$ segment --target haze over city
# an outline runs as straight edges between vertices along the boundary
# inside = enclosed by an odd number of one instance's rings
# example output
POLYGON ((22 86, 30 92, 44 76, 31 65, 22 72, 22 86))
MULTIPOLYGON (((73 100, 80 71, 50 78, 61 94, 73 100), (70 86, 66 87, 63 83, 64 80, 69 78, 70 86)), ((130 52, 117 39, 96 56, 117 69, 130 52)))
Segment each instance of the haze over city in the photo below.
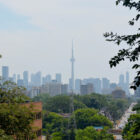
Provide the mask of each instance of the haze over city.
POLYGON ((16 73, 23 74, 21 73, 25 70, 32 72, 42 71, 43 75, 49 74, 54 75, 57 73, 62 73, 65 82, 69 80, 71 69, 70 61, 71 53, 72 39, 74 39, 75 67, 75 78, 108 77, 111 81, 115 82, 118 80, 119 74, 129 71, 132 79, 134 75, 128 62, 122 63, 118 67, 114 69, 110 69, 108 62, 110 58, 114 56, 119 48, 113 44, 106 42, 104 36, 103 38, 103 33, 110 31, 121 33, 128 33, 128 27, 131 34, 132 30, 128 25, 128 20, 132 18, 134 11, 133 12, 119 6, 117 7, 115 6, 114 1, 110 0, 107 1, 103 0, 102 2, 98 1, 88 0, 56 0, 50 1, 46 0, 34 1, 33 0, 27 1, 28 0, 20 1, 16 0, 12 1, 8 0, 0 0, 0 39, 1 37, 0 46, 0 51, 3 56, 1 60, 1 66, 6 65, 10 67, 11 74, 16 73))

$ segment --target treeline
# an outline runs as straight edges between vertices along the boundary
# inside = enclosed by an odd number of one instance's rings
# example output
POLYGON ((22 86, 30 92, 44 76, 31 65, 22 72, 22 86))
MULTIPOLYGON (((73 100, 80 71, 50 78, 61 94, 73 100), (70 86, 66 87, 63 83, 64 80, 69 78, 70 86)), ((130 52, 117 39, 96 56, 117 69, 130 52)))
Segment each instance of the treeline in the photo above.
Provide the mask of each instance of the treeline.
MULTIPOLYGON (((130 98, 122 99, 116 99, 114 98, 110 95, 103 95, 92 93, 94 94, 82 95, 74 95, 73 100, 74 104, 74 108, 75 110, 85 108, 93 108, 100 111, 101 112, 106 116, 112 120, 113 121, 115 121, 121 118, 121 117, 127 108, 128 108, 132 101, 130 98)), ((52 97, 48 95, 50 94, 41 94, 33 98, 33 101, 42 101, 43 103, 43 109, 51 112, 60 113, 69 113, 71 100, 70 96, 64 95, 60 95, 54 96, 52 97)))

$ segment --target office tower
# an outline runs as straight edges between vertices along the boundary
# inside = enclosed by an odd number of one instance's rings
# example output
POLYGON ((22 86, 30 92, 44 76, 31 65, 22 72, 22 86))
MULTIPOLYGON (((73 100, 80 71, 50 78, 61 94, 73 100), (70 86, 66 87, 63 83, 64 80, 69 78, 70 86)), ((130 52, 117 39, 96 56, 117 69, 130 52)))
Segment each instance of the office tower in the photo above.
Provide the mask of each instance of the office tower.
POLYGON ((16 74, 13 74, 13 82, 16 83, 16 74))
POLYGON ((24 71, 23 73, 23 77, 24 85, 27 89, 28 87, 28 78, 29 80, 28 75, 28 71, 24 71))
POLYGON ((102 89, 109 89, 110 82, 107 78, 103 78, 102 81, 102 89))
POLYGON ((61 94, 61 84, 56 82, 52 82, 54 83, 48 83, 42 87, 48 91, 44 92, 46 91, 43 92, 48 93, 52 96, 53 96, 61 94))
POLYGON ((31 85, 34 86, 41 86, 41 72, 38 72, 34 74, 31 74, 31 85))
POLYGON ((36 84, 37 86, 41 86, 41 72, 37 72, 36 75, 36 84))
POLYGON ((124 75, 122 73, 119 77, 119 85, 123 85, 124 83, 124 75))
POLYGON ((61 76, 62 78, 61 74, 57 73, 56 76, 56 81, 59 83, 63 82, 60 80, 62 80, 61 76))
POLYGON ((117 88, 117 84, 115 83, 110 83, 110 92, 111 92, 117 88))
POLYGON ((35 74, 31 74, 31 86, 34 86, 35 85, 34 80, 35 82, 35 74))
POLYGON ((46 82, 46 77, 42 77, 42 85, 44 85, 48 82, 46 82))
POLYGON ((20 78, 20 74, 18 74, 17 77, 17 82, 20 78))
POLYGON ((75 89, 76 93, 80 93, 80 87, 82 83, 81 79, 76 79, 75 82, 75 89))
POLYGON ((17 81, 17 85, 20 86, 24 86, 24 81, 22 79, 18 79, 17 81))
POLYGON ((124 89, 126 93, 127 96, 131 95, 130 94, 129 87, 129 72, 126 72, 126 78, 125 89, 124 89))
POLYGON ((91 78, 87 79, 84 79, 82 82, 82 84, 85 84, 92 83, 94 88, 94 92, 97 93, 101 93, 101 80, 98 78, 91 78))
POLYGON ((3 81, 8 81, 9 79, 9 67, 7 66, 2 66, 2 77, 3 81))
POLYGON ((73 44, 73 40, 72 42, 72 51, 71 64, 71 89, 70 89, 73 94, 74 91, 74 64, 75 60, 74 55, 73 44))
POLYGON ((46 77, 46 81, 47 83, 51 83, 52 80, 51 75, 47 75, 46 77))
POLYGON ((61 87, 61 94, 68 94, 68 84, 62 84, 61 87))
POLYGON ((98 78, 94 79, 93 78, 93 83, 95 92, 97 93, 101 93, 101 80, 98 78))
POLYGON ((93 93, 93 84, 89 84, 91 83, 85 85, 81 85, 80 88, 80 92, 82 95, 89 94, 93 93))

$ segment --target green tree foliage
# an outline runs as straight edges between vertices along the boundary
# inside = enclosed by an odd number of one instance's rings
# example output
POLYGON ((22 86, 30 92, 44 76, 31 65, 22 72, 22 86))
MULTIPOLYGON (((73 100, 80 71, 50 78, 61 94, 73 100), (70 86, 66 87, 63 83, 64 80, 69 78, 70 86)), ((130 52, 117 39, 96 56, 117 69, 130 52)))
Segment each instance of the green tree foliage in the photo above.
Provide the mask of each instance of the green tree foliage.
POLYGON ((15 83, 8 81, 5 82, 1 84, 0 85, 0 103, 22 103, 28 100, 30 99, 26 96, 25 96, 24 92, 25 94, 25 88, 17 86, 15 83))
POLYGON ((60 139, 61 137, 61 140, 67 140, 69 135, 68 133, 70 133, 68 129, 67 131, 68 125, 68 119, 63 118, 62 116, 57 114, 58 113, 50 112, 45 112, 43 116, 43 133, 45 136, 46 134, 49 140, 50 138, 55 140, 56 139, 60 139))
POLYGON ((0 90, 0 128, 5 135, 9 137, 14 137, 18 140, 25 140, 25 136, 27 136, 31 139, 35 138, 35 134, 33 133, 31 125, 34 119, 34 115, 32 112, 31 108, 27 108, 23 105, 20 104, 24 103, 28 98, 23 94, 23 89, 10 82, 6 82, 2 84, 1 83, 0 90))
MULTIPOLYGON (((64 113, 69 113, 70 107, 69 109, 70 105, 70 96, 64 95, 59 95, 52 97, 51 97, 47 94, 40 94, 40 95, 33 98, 33 101, 42 101, 43 103, 43 109, 46 110, 51 111, 49 112, 64 113)), ((79 101, 74 99, 74 108, 77 109, 82 108, 86 108, 86 105, 79 101)))
POLYGON ((0 129, 0 140, 13 140, 15 139, 11 136, 5 134, 4 130, 0 129))
MULTIPOLYGON (((116 33, 114 34, 113 32, 109 33, 105 33, 104 35, 107 39, 107 41, 109 41, 113 42, 118 45, 126 43, 128 46, 127 50, 126 48, 124 48, 119 50, 116 56, 113 57, 109 62, 111 67, 113 67, 117 66, 120 62, 125 60, 128 59, 131 63, 132 61, 133 65, 132 69, 135 69, 137 72, 137 76, 136 76, 132 85, 131 88, 136 89, 139 85, 140 87, 140 65, 138 61, 139 60, 140 48, 140 28, 138 28, 138 29, 135 33, 126 35, 119 35, 116 33)), ((124 5, 122 6, 128 7, 131 11, 131 9, 135 9, 138 13, 136 15, 133 19, 129 21, 129 25, 134 26, 136 21, 137 23, 140 17, 140 13, 139 15, 140 9, 140 1, 138 0, 117 0, 116 3, 117 5, 121 3, 124 5)))
POLYGON ((139 140, 140 138, 140 114, 134 114, 133 116, 132 114, 128 120, 128 122, 125 127, 123 131, 123 138, 126 140, 139 140))
POLYGON ((45 114, 44 112, 43 119, 43 128, 45 133, 47 134, 51 134, 55 132, 58 132, 64 129, 65 128, 66 128, 68 121, 67 123, 67 119, 65 119, 60 115, 57 114, 53 112, 46 112, 45 114))
POLYGON ((107 133, 106 130, 98 131, 96 131, 91 125, 90 127, 86 127, 86 128, 82 130, 82 129, 77 130, 76 135, 76 140, 114 140, 113 136, 112 135, 107 133))
MULTIPOLYGON (((113 96, 107 95, 103 95, 92 93, 94 94, 84 95, 75 95, 74 98, 74 108, 75 110, 85 108, 94 108, 98 110, 103 110, 106 116, 108 117, 108 115, 111 116, 112 120, 115 121, 119 119, 120 119, 124 112, 129 106, 131 102, 131 100, 129 99, 115 99, 111 97, 113 96)), ((43 103, 43 109, 51 112, 62 113, 69 113, 70 109, 70 96, 66 95, 60 95, 52 97, 51 97, 47 94, 42 94, 38 96, 37 96, 32 100, 35 101, 42 101, 43 103)))
POLYGON ((116 120, 119 120, 124 113, 125 111, 129 106, 131 102, 132 101, 130 101, 127 99, 119 99, 113 100, 111 99, 108 103, 107 107, 106 108, 105 112, 110 114, 112 118, 112 119, 115 123, 116 120))
POLYGON ((105 96, 98 94, 92 93, 94 94, 90 94, 81 96, 79 95, 75 96, 75 100, 76 99, 86 105, 87 107, 92 108, 99 109, 99 110, 104 107, 107 103, 107 101, 105 97, 105 96))
POLYGON ((79 109, 75 111, 75 116, 76 120, 77 128, 83 129, 88 126, 105 126, 112 127, 112 124, 105 116, 98 114, 98 111, 94 109, 86 108, 88 109, 79 109))
POLYGON ((128 118, 128 122, 123 130, 123 138, 126 140, 133 140, 131 139, 135 140, 139 140, 140 138, 140 100, 138 100, 136 105, 133 107, 133 111, 136 111, 137 114, 135 114, 131 115, 129 119, 128 118))

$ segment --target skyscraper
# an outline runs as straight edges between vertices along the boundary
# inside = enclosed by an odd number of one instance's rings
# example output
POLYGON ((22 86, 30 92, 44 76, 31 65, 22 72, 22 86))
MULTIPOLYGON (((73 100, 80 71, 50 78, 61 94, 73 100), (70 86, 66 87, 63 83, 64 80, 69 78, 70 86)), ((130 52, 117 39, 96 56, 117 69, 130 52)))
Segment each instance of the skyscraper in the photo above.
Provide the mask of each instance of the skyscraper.
POLYGON ((126 72, 126 80, 125 87, 125 91, 128 96, 130 95, 129 86, 129 72, 126 72))
POLYGON ((74 61, 75 63, 74 55, 73 44, 73 40, 72 42, 72 51, 71 64, 71 89, 70 89, 73 93, 74 89, 74 61))
POLYGON ((16 83, 16 74, 13 74, 13 82, 16 83))
POLYGON ((46 77, 46 81, 47 83, 51 83, 52 80, 51 75, 47 75, 46 77))
POLYGON ((80 87, 82 83, 81 79, 76 79, 75 82, 75 87, 76 93, 80 93, 80 87))
POLYGON ((106 78, 102 78, 102 89, 109 89, 110 81, 106 78))
POLYGON ((41 84, 41 72, 38 72, 34 74, 31 74, 31 85, 34 86, 40 86, 41 84))
POLYGON ((62 78, 61 74, 57 73, 56 76, 56 81, 59 83, 61 83, 61 78, 62 80, 61 76, 62 78))
POLYGON ((24 85, 27 89, 28 85, 28 71, 24 71, 23 74, 23 79, 24 85))
POLYGON ((9 79, 9 67, 7 66, 3 66, 2 69, 2 77, 4 81, 10 80, 9 79))
POLYGON ((124 75, 122 73, 119 77, 119 84, 122 85, 124 84, 124 75))

